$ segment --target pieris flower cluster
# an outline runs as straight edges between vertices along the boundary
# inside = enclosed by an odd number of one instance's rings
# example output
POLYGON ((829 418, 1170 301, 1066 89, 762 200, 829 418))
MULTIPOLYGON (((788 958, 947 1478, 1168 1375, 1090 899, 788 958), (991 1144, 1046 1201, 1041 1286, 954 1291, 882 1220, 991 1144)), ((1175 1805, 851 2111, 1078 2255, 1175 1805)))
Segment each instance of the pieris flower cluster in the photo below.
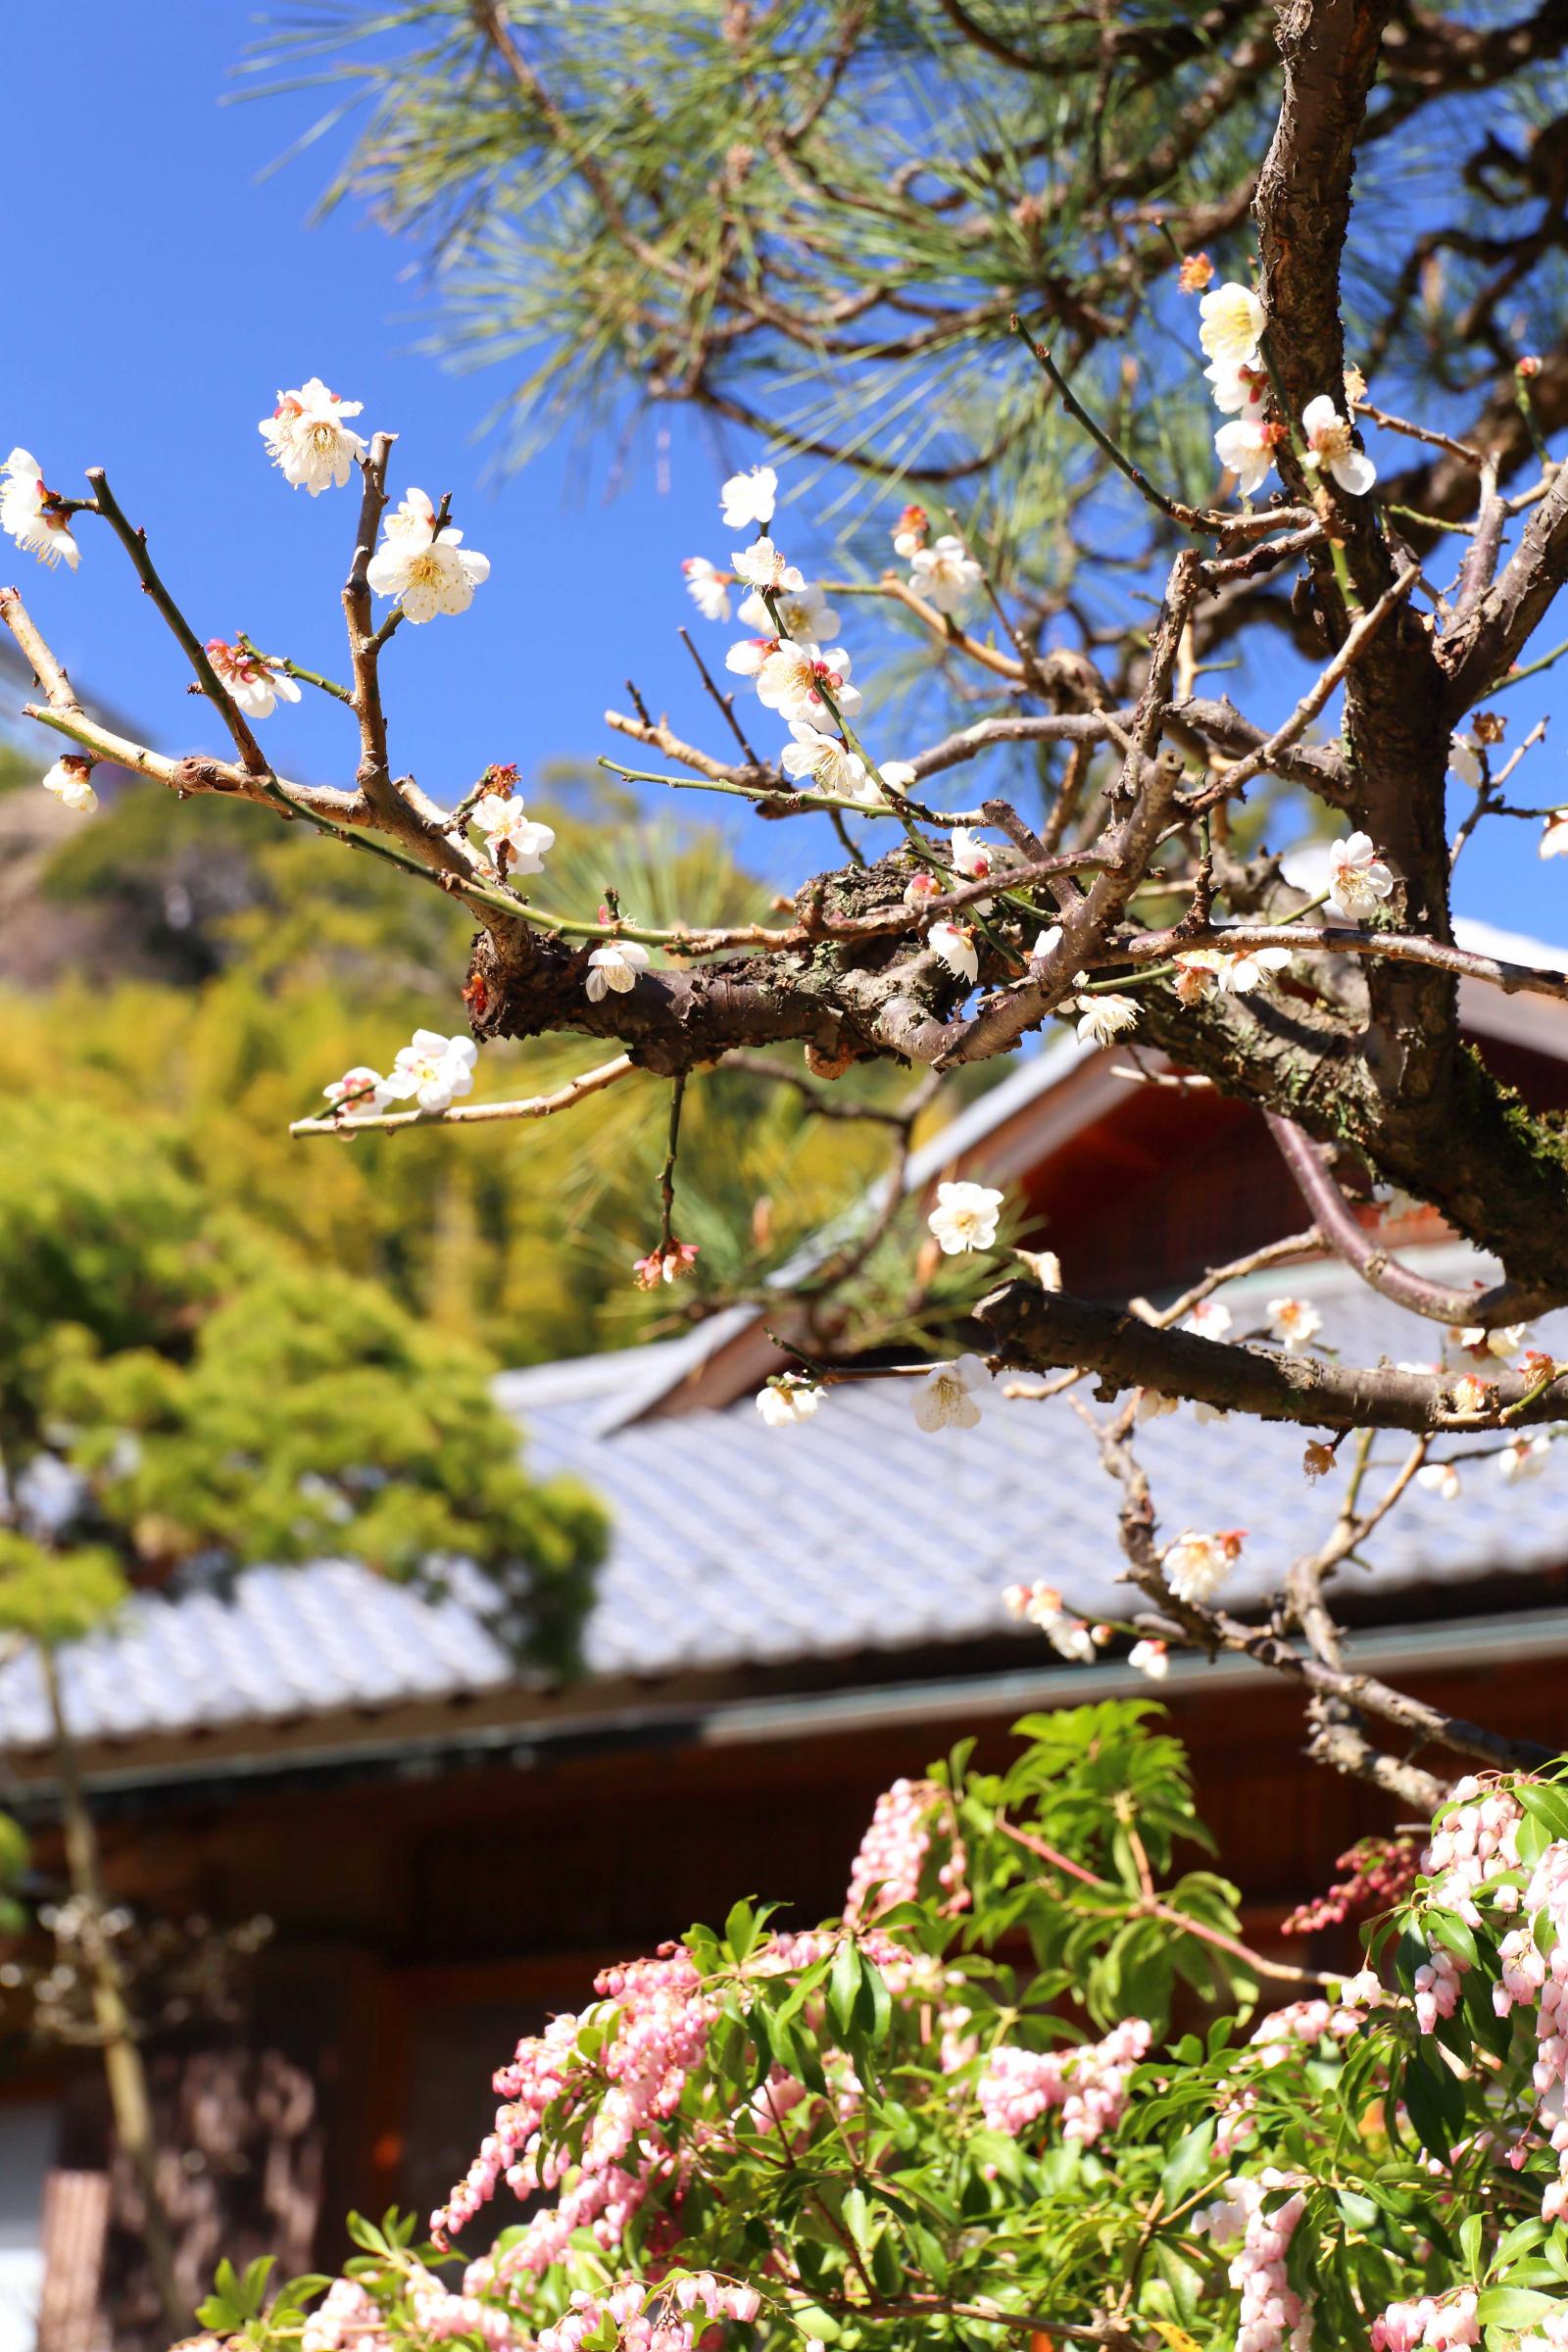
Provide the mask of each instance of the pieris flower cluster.
POLYGON ((1266 2209, 1264 2199, 1291 2185, 1290 2177, 1270 2166, 1254 2177, 1234 2178, 1226 2182, 1226 2194, 1194 2216, 1194 2230, 1206 2233, 1217 2247, 1241 2238, 1241 2244, 1229 2267, 1229 2282, 1241 2292, 1241 2311, 1235 2352, 1277 2352, 1288 2343, 1289 2352, 1308 2352, 1311 2338, 1310 2307, 1289 2284, 1286 2267, 1289 2244, 1306 2207, 1299 2189, 1266 2209))
POLYGON ((1372 2352, 1459 2352, 1459 2348, 1479 2344, 1481 2334, 1477 2290, 1467 2287, 1440 2299, 1426 2296, 1414 2301, 1391 2303, 1374 2323, 1371 2331, 1372 2352))
MULTIPOLYGON (((543 2271, 563 2256, 575 2230, 586 2227, 607 2251, 618 2243, 658 2175, 675 2163, 664 2129, 675 2115, 687 2078, 704 2054, 715 2006, 684 1946, 651 1959, 607 1969, 594 1981, 599 2002, 581 2016, 567 2012, 551 2020, 542 2034, 519 2041, 513 2062, 496 2073, 493 2085, 504 2102, 468 2172, 430 2220, 432 2236, 442 2247, 475 2216, 504 2179, 520 2199, 557 2190, 556 2202, 534 2213, 495 2268, 495 2276, 543 2271), (545 2114, 560 2099, 575 2110, 592 2100, 579 2160, 572 2165, 558 2141, 547 2148, 541 2135, 545 2114), (606 2036, 590 2068, 578 2053, 579 2036, 590 2026, 603 2029, 606 2036)), ((485 2266, 474 2265, 466 2283, 479 2292, 492 2281, 485 2266)))
POLYGON ((1146 2020, 1125 2019, 1101 2041, 1041 2053, 1003 2043, 989 2052, 977 2085, 977 2095, 987 2127, 1017 2138, 1050 2110, 1061 2109, 1063 2137, 1088 2147, 1116 2127, 1126 2106, 1131 2075, 1147 2053, 1152 2034, 1146 2020))
POLYGON ((921 1877, 932 1844, 928 1824, 939 1794, 932 1784, 900 1778, 877 1800, 871 1820, 854 1859, 844 1912, 845 1924, 853 1926, 871 1919, 900 1903, 918 1899, 921 1877))
POLYGON ((301 2334, 301 2352, 391 2352, 391 2339, 386 2332, 380 2309, 358 2280, 340 2277, 333 2280, 322 2300, 306 2318, 301 2334))

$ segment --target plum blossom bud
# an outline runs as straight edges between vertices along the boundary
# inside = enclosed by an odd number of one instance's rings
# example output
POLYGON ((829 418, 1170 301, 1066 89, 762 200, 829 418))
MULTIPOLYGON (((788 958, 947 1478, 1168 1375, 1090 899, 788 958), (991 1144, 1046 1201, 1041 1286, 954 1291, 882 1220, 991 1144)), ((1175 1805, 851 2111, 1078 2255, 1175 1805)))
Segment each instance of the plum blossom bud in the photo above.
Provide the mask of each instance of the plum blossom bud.
POLYGON ((1016 1248, 1013 1254, 1039 1282, 1042 1290, 1054 1293, 1062 1289, 1062 1272, 1058 1255, 1053 1251, 1035 1251, 1016 1248))
POLYGON ((1151 1680, 1161 1681, 1167 1678, 1169 1670, 1169 1646, 1163 1640, 1144 1639, 1134 1643, 1128 1655, 1128 1664, 1151 1680))
POLYGON ((1496 1393, 1495 1384, 1485 1381, 1472 1374, 1461 1374, 1451 1385, 1450 1394, 1453 1411, 1457 1414, 1481 1414, 1490 1410, 1495 1402, 1496 1393))
POLYGON ((54 763, 41 778, 42 787, 61 801, 66 808, 80 813, 90 813, 98 808, 98 797, 90 780, 93 762, 81 755, 66 755, 54 763))
POLYGON ((899 760, 883 760, 879 765, 877 772, 883 784, 894 793, 907 795, 918 780, 915 767, 911 762, 899 760))
POLYGON ((909 879, 903 895, 905 904, 913 908, 918 909, 932 900, 943 896, 943 883, 927 869, 919 869, 909 879))
POLYGON ((906 561, 911 560, 925 546, 929 532, 929 517, 925 510, 917 504, 909 504, 903 509, 896 521, 892 535, 895 552, 906 561))
POLYGON ((1551 811, 1544 824, 1538 846, 1538 856, 1544 859, 1568 854, 1568 808, 1559 808, 1551 811))
POLYGON ((946 1255, 954 1255, 993 1247, 1004 1195, 1000 1191, 971 1182, 940 1182, 937 1187, 937 1203, 928 1217, 928 1226, 946 1255))
POLYGON ((1540 374, 1543 364, 1541 358, 1535 355, 1524 355, 1516 363, 1516 374, 1527 380, 1532 379, 1540 374))
POLYGON ((1206 253, 1199 252, 1186 256, 1181 263, 1177 277, 1178 290, 1184 294, 1201 293, 1211 284, 1215 274, 1214 266, 1206 253))
POLYGON ((1453 1501, 1459 1497, 1461 1488, 1457 1471, 1451 1461, 1425 1464, 1416 1474, 1416 1483, 1446 1502, 1453 1501))
POLYGON ((367 1065, 356 1065, 321 1090, 335 1115, 340 1118, 378 1112, 393 1099, 388 1083, 380 1074, 367 1065))

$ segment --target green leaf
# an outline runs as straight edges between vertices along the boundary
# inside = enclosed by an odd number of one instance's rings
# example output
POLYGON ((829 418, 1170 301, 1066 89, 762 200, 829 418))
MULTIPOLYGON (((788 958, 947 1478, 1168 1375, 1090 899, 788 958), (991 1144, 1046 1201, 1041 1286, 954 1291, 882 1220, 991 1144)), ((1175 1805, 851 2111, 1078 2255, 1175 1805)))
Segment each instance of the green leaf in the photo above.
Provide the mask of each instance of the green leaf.
POLYGON ((1482 2326, 1521 2329, 1531 2328, 1549 2313, 1562 2309, 1561 2300, 1536 2290, 1502 2286, 1485 2288, 1479 2296, 1477 2316, 1482 2326))
POLYGON ((849 2034, 861 1981, 861 1964, 858 1949, 853 1937, 847 1936, 841 1940, 834 1958, 829 1980, 828 2000, 829 2013, 840 2034, 849 2034))
POLYGON ((731 1955, 737 1964, 743 1964, 751 1953, 757 1940, 758 1923, 753 1905, 743 1898, 732 1906, 725 1923, 725 1940, 731 1955))
POLYGON ((1166 2213, 1182 2203, 1207 2171, 1218 2120, 1211 2118, 1193 2131, 1185 2133, 1162 2170, 1159 2182, 1166 2213))

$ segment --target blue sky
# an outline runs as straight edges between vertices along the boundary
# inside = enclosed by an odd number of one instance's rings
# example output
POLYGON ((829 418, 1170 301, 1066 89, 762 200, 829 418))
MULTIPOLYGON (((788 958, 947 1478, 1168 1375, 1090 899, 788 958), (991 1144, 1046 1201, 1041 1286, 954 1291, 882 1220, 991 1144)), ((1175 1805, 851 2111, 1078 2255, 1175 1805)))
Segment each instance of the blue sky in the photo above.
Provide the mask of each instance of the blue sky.
MULTIPOLYGON (((605 494, 611 455, 586 469, 580 449, 550 448, 519 474, 496 481, 482 424, 503 386, 498 373, 451 374, 416 348, 434 318, 415 255, 347 208, 312 226, 329 150, 263 175, 321 109, 312 94, 235 102, 231 72, 258 27, 247 9, 213 0, 165 0, 138 10, 116 0, 24 10, 7 33, 11 86, 34 98, 11 112, 7 159, 14 220, 34 299, 12 310, 0 402, 0 444, 31 447, 54 487, 76 488, 85 466, 101 463, 201 635, 249 634, 333 675, 344 669, 338 592, 353 535, 353 493, 295 493, 269 467, 256 426, 279 388, 316 373, 366 407, 361 425, 397 430, 396 480, 453 494, 457 518, 494 566, 468 616, 402 632, 387 660, 394 759, 440 799, 455 798, 490 760, 516 760, 526 774, 547 760, 617 750, 601 721, 631 668, 651 705, 706 737, 712 730, 673 631, 692 616, 677 565, 688 553, 727 554, 713 495, 725 466, 700 421, 677 414, 656 467, 651 433, 614 496, 605 494)), ((86 555, 78 575, 32 573, 23 583, 42 625, 78 677, 143 722, 165 749, 194 749, 213 735, 205 713, 185 698, 182 662, 105 533, 82 528, 86 555)), ((1460 867, 1459 909, 1568 945, 1568 860, 1541 864, 1530 828, 1486 826, 1460 867)), ((352 721, 311 695, 270 722, 268 741, 283 771, 337 781, 353 764, 352 721)), ((1548 741, 1521 776, 1521 799, 1568 798, 1559 744, 1548 741)), ((1513 742, 1555 697, 1555 672, 1507 696, 1513 742)), ((708 805, 776 870, 786 844, 728 804, 708 805)), ((715 661, 727 636, 692 623, 715 661)), ((809 562, 800 522, 780 532, 809 562)), ((727 446, 737 462, 763 455, 741 440, 727 446)), ((789 852, 808 856, 804 831, 789 829, 789 852)), ((1281 680, 1282 708, 1299 684, 1281 680)))

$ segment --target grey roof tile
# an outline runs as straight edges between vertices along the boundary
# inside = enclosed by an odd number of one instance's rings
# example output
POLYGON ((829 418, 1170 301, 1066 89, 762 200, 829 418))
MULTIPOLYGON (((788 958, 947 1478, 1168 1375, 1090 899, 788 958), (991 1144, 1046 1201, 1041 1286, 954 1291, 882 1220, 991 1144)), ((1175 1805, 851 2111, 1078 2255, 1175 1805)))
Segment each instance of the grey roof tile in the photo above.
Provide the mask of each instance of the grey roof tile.
MULTIPOLYGON (((576 1470, 609 1503, 614 1531, 585 1638, 591 1674, 653 1679, 979 1639, 1006 1627, 1001 1589, 1011 1580, 1046 1577, 1091 1618, 1124 1606, 1111 1489, 1088 1432, 1066 1403, 989 1398, 978 1430, 926 1436, 913 1422, 908 1382, 868 1380, 836 1389, 810 1423, 769 1431, 746 1398, 731 1409, 621 1424, 616 1397, 647 1375, 635 1356, 505 1378, 501 1394, 524 1421, 533 1465, 576 1470)), ((482 1693, 511 1680, 511 1662, 482 1623, 483 1578, 465 1568, 440 1603, 346 1561, 297 1569, 257 1568, 238 1577, 231 1594, 137 1595, 113 1628, 68 1650, 62 1663, 68 1715, 80 1736, 108 1741, 482 1693)), ((1337 1497, 1301 1478, 1302 1432, 1236 1420, 1198 1427, 1187 1410, 1139 1432, 1164 1532, 1233 1523, 1250 1532, 1229 1594, 1243 1602, 1270 1589, 1314 1529, 1326 1526, 1337 1497)), ((1506 1487, 1490 1461, 1467 1466, 1457 1503, 1413 1490, 1379 1540, 1371 1584, 1381 1592, 1473 1578, 1491 1569, 1539 1570, 1568 1561, 1568 1446, 1539 1479, 1506 1487)), ((1314 1297, 1346 1360, 1434 1357, 1443 1338, 1328 1264, 1258 1280, 1228 1295, 1244 1331, 1279 1287, 1314 1297)), ((0 1670, 0 1740, 16 1751, 46 1745, 48 1723, 35 1662, 24 1655, 0 1670)), ((1537 1326, 1542 1343, 1568 1356, 1568 1313, 1537 1326)), ((1433 1261, 1450 1279, 1478 1262, 1448 1251, 1433 1261)), ((1391 1467, 1401 1447, 1392 1437, 1377 1449, 1391 1467)))

